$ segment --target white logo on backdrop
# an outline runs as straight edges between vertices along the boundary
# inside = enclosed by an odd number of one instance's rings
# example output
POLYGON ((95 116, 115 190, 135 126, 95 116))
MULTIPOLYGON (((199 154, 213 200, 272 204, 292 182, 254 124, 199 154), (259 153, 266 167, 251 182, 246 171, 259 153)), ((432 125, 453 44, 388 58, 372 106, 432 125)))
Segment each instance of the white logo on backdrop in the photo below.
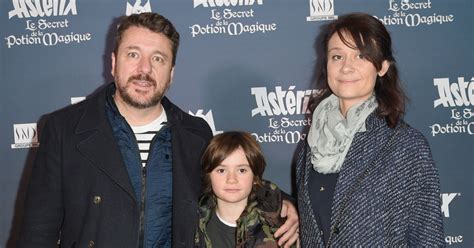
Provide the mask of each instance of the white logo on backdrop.
POLYGON ((256 106, 251 112, 251 116, 255 118, 259 116, 264 117, 270 116, 265 121, 269 128, 267 132, 259 133, 251 133, 259 143, 282 143, 293 144, 305 139, 306 135, 302 129, 311 124, 311 118, 305 115, 309 114, 308 106, 308 102, 311 96, 316 93, 316 90, 295 90, 296 86, 289 86, 287 90, 280 86, 276 86, 274 91, 268 91, 267 87, 257 87, 251 88, 251 94, 255 96, 256 106), (292 117, 296 115, 297 117, 292 117))
POLYGON ((194 5, 194 9, 195 8, 199 6, 206 7, 219 7, 240 6, 259 5, 263 5, 263 0, 193 0, 194 5))
POLYGON ((37 1, 27 0, 12 0, 14 9, 9 12, 9 18, 16 16, 19 18, 26 18, 25 25, 26 34, 11 34, 4 37, 7 47, 10 48, 22 46, 41 45, 45 46, 68 45, 83 43, 91 40, 93 36, 89 33, 77 33, 71 30, 71 24, 67 18, 61 19, 54 18, 53 21, 46 19, 32 19, 38 17, 51 17, 73 15, 77 15, 76 0, 37 1))
POLYGON ((437 88, 439 98, 434 101, 434 108, 441 107, 450 108, 450 123, 443 124, 437 123, 430 126, 432 135, 433 137, 440 134, 465 134, 474 135, 474 111, 472 108, 474 105, 474 76, 469 83, 469 81, 465 81, 464 77, 458 77, 456 82, 450 83, 449 78, 434 78, 433 83, 437 88))
POLYGON ((71 97, 71 104, 75 104, 80 102, 86 99, 86 97, 71 97))
POLYGON ((10 145, 12 149, 21 148, 38 147, 39 146, 38 139, 37 124, 35 123, 26 123, 24 124, 15 124, 13 125, 14 137, 14 144, 10 145))
MULTIPOLYGON (((462 193, 442 193, 441 195, 442 203, 441 210, 445 218, 449 218, 452 216, 450 212, 450 206, 452 206, 453 201, 462 195, 460 194, 462 193)), ((445 241, 448 245, 452 245, 462 243, 463 241, 463 235, 458 234, 454 235, 450 234, 452 235, 449 235, 445 236, 445 241)))
POLYGON ((316 92, 315 90, 309 90, 295 91, 295 86, 289 86, 287 90, 280 86, 275 86, 275 92, 268 92, 266 87, 257 87, 251 88, 251 94, 255 96, 257 107, 252 110, 252 116, 259 114, 263 116, 283 115, 304 114, 308 113, 307 108, 308 101, 312 94, 316 92))
POLYGON ((310 16, 306 17, 307 21, 315 21, 334 20, 338 18, 338 16, 334 14, 334 0, 311 0, 309 1, 310 9, 310 16))
POLYGON ((441 194, 442 202, 441 210, 444 215, 444 217, 449 218, 450 216, 450 205, 454 199, 455 198, 461 196, 461 193, 443 193, 441 194))
POLYGON ((392 12, 387 15, 379 16, 381 17, 375 16, 378 19, 385 25, 403 25, 409 27, 416 27, 422 25, 426 25, 443 24, 450 23, 454 21, 454 15, 450 14, 437 14, 439 11, 433 11, 430 15, 428 11, 433 8, 431 0, 419 0, 415 1, 405 0, 388 0, 388 10, 392 12))
POLYGON ((191 34, 193 38, 199 37, 205 35, 222 35, 237 36, 245 34, 264 34, 268 32, 272 32, 277 30, 277 24, 273 22, 269 23, 264 23, 261 21, 254 21, 257 17, 257 11, 246 6, 263 5, 263 0, 194 0, 194 8, 201 6, 207 8, 211 7, 209 15, 212 23, 202 24, 194 24, 189 27, 191 30, 191 34), (237 10, 230 8, 235 6, 239 8, 237 10))
POLYGON ((458 244, 463 242, 463 237, 462 235, 458 235, 452 236, 449 235, 445 237, 445 242, 449 245, 453 245, 458 244))
POLYGON ((149 1, 149 0, 142 6, 141 1, 142 0, 136 0, 134 4, 133 5, 127 2, 126 9, 126 15, 128 16, 132 14, 137 14, 149 12, 152 12, 151 5, 149 1))
POLYGON ((12 0, 13 5, 14 9, 8 12, 9 19, 15 16, 19 18, 39 17, 48 16, 46 17, 55 16, 62 16, 71 14, 73 15, 77 15, 76 0, 66 0, 44 1, 35 0, 37 1, 29 0, 12 0))
POLYGON ((203 110, 201 109, 200 109, 194 114, 190 111, 188 112, 189 114, 194 116, 203 118, 208 124, 210 127, 213 133, 213 135, 217 135, 218 134, 223 133, 223 131, 217 131, 216 128, 213 116, 212 110, 210 110, 206 113, 208 114, 203 114, 203 110))

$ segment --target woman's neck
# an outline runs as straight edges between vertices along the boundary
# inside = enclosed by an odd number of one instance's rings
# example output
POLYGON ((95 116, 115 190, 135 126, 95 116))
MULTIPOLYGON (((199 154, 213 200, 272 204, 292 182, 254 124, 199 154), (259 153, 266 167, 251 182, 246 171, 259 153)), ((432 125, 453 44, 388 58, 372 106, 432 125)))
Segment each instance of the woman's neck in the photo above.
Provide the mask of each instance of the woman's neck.
POLYGON ((347 118, 347 113, 350 108, 360 102, 350 101, 340 99, 339 102, 339 108, 341 113, 344 118, 347 118))
POLYGON ((339 108, 341 113, 344 118, 347 118, 347 114, 349 110, 350 109, 355 105, 360 104, 368 99, 369 99, 370 95, 368 97, 361 99, 343 99, 339 98, 339 108))

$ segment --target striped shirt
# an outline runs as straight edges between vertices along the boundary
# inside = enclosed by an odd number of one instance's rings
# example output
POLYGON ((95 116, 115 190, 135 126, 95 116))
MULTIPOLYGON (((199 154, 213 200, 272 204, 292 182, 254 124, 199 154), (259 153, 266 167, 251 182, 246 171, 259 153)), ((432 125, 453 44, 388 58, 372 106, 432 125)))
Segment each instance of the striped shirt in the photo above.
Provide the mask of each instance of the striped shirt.
POLYGON ((160 116, 156 119, 150 123, 142 126, 131 126, 136 138, 138 144, 141 160, 142 166, 145 167, 147 162, 150 149, 150 145, 155 135, 160 131, 162 127, 166 125, 167 117, 165 111, 163 110, 160 116))

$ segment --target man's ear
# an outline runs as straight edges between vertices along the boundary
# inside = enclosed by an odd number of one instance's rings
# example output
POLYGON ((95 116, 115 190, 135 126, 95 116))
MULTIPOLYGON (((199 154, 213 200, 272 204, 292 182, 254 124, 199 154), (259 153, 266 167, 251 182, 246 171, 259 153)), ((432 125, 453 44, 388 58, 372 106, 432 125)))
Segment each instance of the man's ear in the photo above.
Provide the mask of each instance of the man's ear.
POLYGON ((116 62, 115 53, 112 52, 111 55, 111 74, 114 78, 115 70, 115 64, 116 62))
POLYGON ((170 86, 173 82, 174 74, 175 67, 173 66, 170 73, 170 86))

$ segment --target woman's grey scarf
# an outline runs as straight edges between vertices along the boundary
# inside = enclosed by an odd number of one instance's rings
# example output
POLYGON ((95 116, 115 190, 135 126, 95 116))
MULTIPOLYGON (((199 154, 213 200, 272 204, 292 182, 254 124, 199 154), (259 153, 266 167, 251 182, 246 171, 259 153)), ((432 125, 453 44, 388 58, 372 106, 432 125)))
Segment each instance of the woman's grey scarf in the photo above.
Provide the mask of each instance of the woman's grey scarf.
POLYGON ((311 161, 315 170, 321 174, 335 173, 339 172, 345 159, 347 153, 354 137, 355 133, 366 131, 365 122, 366 118, 378 107, 375 96, 372 95, 369 99, 359 104, 352 106, 347 112, 347 118, 344 118, 340 111, 340 105, 338 97, 332 94, 321 102, 314 111, 311 125, 307 140, 311 150, 311 161))

